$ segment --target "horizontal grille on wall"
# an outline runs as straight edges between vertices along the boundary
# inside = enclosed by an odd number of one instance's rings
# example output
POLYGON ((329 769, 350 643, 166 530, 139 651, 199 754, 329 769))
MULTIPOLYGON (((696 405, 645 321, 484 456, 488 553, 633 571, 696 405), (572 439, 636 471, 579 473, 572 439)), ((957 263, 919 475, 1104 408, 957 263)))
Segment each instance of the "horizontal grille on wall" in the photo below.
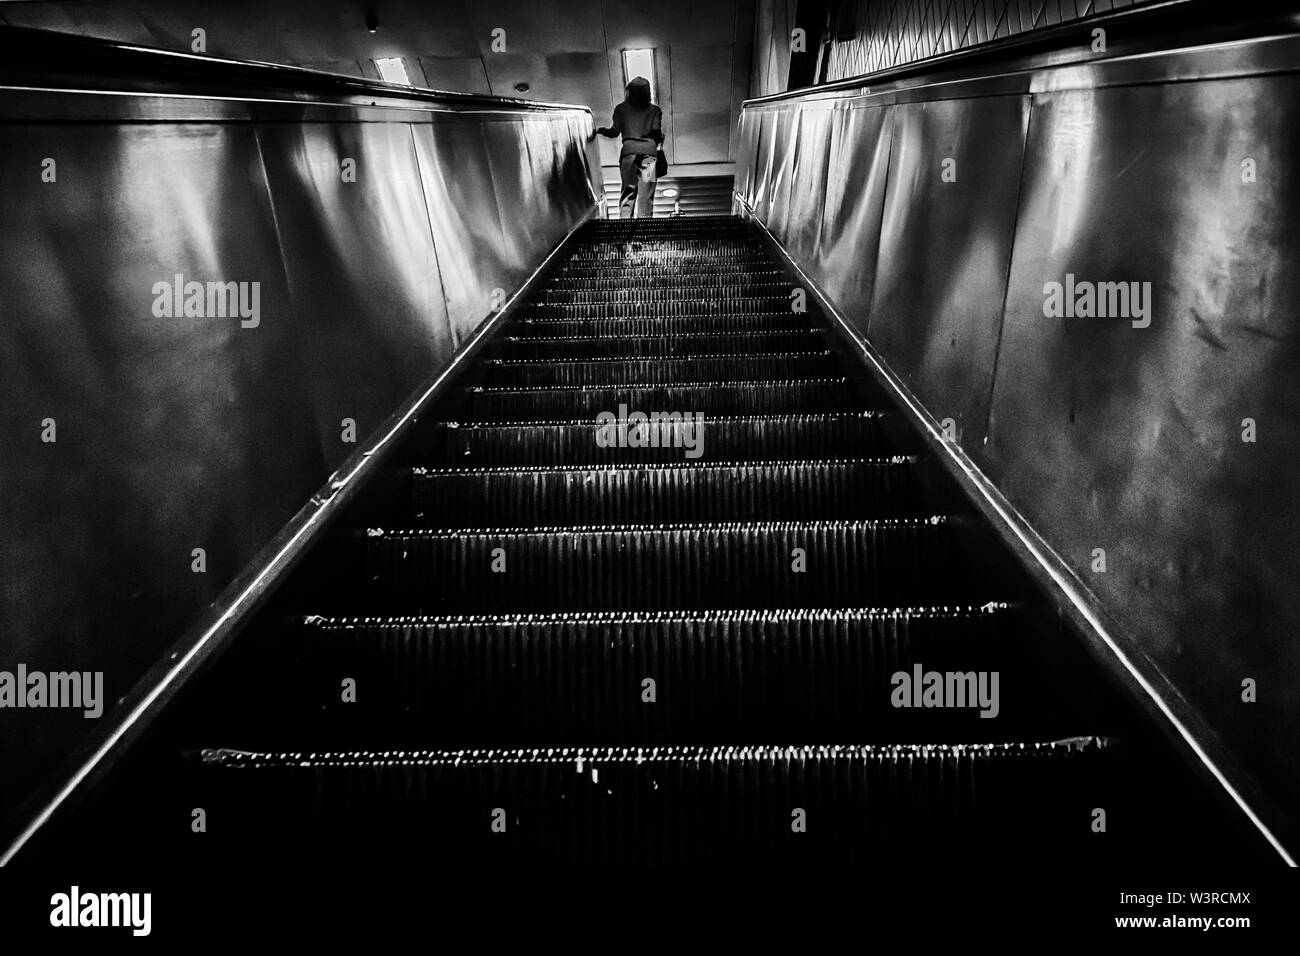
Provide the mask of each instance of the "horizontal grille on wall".
POLYGON ((831 39, 825 52, 822 80, 827 82, 876 72, 1035 30, 1153 2, 1149 0, 844 0, 831 10, 831 39))
MULTIPOLYGON (((705 216, 728 215, 732 210, 732 195, 734 176, 666 177, 658 182, 654 202, 654 217, 667 217, 679 212, 684 216, 705 216), (674 197, 666 194, 674 189, 678 192, 674 197)), ((619 195, 621 187, 620 181, 606 179, 604 185, 606 215, 610 218, 619 218, 619 195)))

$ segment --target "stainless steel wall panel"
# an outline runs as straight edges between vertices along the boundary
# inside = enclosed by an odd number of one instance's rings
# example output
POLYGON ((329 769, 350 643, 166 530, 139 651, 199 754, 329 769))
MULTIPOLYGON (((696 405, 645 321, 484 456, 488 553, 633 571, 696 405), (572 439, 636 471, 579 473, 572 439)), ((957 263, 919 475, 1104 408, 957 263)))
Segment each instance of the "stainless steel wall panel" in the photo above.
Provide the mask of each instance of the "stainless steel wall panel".
POLYGON ((740 145, 735 176, 737 195, 753 215, 766 223, 768 210, 765 192, 768 171, 775 146, 769 133, 774 126, 774 110, 756 109, 744 109, 741 114, 740 129, 740 145))
POLYGON ((1300 190, 1294 160, 1300 93, 1291 35, 1007 72, 987 77, 923 78, 748 104, 742 116, 737 193, 935 416, 963 423, 962 446, 1007 500, 1073 571, 1111 622, 1107 637, 1156 686, 1209 753, 1230 755, 1219 765, 1276 833, 1295 834, 1300 778, 1290 742, 1300 724, 1300 596, 1290 582, 1300 579, 1297 455, 1300 450, 1300 358, 1294 342, 1294 303, 1300 295, 1300 190), (1121 319, 1050 319, 1043 314, 1045 284, 1069 275, 1092 282, 1150 282, 1155 301, 1149 328, 1121 319), (815 187, 799 178, 809 154, 827 149, 825 205, 814 210, 815 187), (1246 677, 1271 690, 1249 705, 1240 698, 1246 677), (830 129, 803 118, 832 102, 830 129), (943 158, 956 160, 957 182, 941 182, 943 158), (1106 549, 1107 572, 1093 572, 1094 548, 1106 549), (1257 181, 1242 182, 1242 160, 1253 159, 1257 181), (1257 442, 1241 441, 1246 418, 1259 430, 1257 442))
POLYGON ((953 418, 963 447, 977 447, 982 440, 992 384, 1015 221, 1029 97, 986 97, 972 100, 944 100, 895 106, 888 187, 867 331, 874 344, 891 357, 891 365, 939 419, 953 418), (945 181, 945 171, 956 180, 945 181))
POLYGON ((1300 768, 1294 760, 1294 731, 1300 724, 1300 553, 1300 472, 1300 367, 1294 307, 1300 296, 1300 231, 1294 132, 1300 119, 1300 80, 1293 76, 1063 93, 1037 97, 992 412, 990 442, 980 463, 1097 594, 1141 639, 1144 650, 1273 792, 1300 795, 1300 768), (1067 272, 1089 281, 1151 282, 1154 307, 1146 329, 1123 319, 1047 318, 1043 312, 1045 282, 1063 281, 1067 272), (1271 689, 1252 705, 1241 702, 1241 681, 1250 676, 1271 689), (1243 183, 1241 161, 1249 156, 1265 171, 1254 184, 1243 183), (1244 418, 1258 422, 1258 443, 1242 442, 1244 418), (1092 572, 1094 548, 1107 550, 1107 572, 1092 572))
POLYGON ((297 316, 322 455, 332 470, 355 448, 342 440, 343 418, 354 420, 358 437, 374 429, 428 375, 428 369, 447 362, 455 350, 429 222, 422 200, 420 174, 409 124, 399 123, 265 124, 257 129, 297 316), (355 163, 355 182, 344 182, 343 161, 355 163), (368 388, 359 390, 354 383, 369 380, 368 388))
POLYGON ((485 118, 482 129, 493 186, 491 208, 501 222, 502 241, 497 253, 496 288, 513 289, 531 270, 528 251, 532 244, 549 231, 549 221, 552 214, 558 219, 563 213, 563 209, 551 211, 539 200, 539 194, 532 180, 538 160, 550 160, 530 152, 528 129, 523 124, 501 123, 485 118), (517 228, 515 223, 528 223, 525 228, 517 228), (541 215, 540 222, 533 220, 532 215, 541 215))
MULTIPOLYGON (((0 418, 5 514, 0 563, 4 665, 36 669, 103 671, 109 701, 126 692, 132 681, 319 484, 323 471, 271 207, 256 139, 249 124, 5 127, 0 169, 11 185, 4 198, 6 239, 0 264, 0 418), (154 284, 174 281, 178 273, 187 281, 259 282, 259 325, 243 329, 238 318, 156 316, 154 284), (58 181, 43 184, 38 173, 45 156, 57 160, 58 181), (194 548, 206 549, 206 572, 191 571, 194 548), (54 419, 57 442, 41 442, 43 420, 54 419)), ((32 711, 8 711, 0 726, 0 757, 10 798, 68 746, 68 734, 86 730, 88 720, 32 721, 32 711)))
POLYGON ((873 289, 892 132, 892 113, 887 107, 867 107, 850 99, 837 103, 833 100, 804 105, 800 110, 748 109, 742 115, 743 156, 737 171, 737 193, 749 208, 801 261, 806 262, 837 302, 860 312, 864 324, 873 289), (781 129, 797 123, 797 133, 783 133, 781 129), (783 124, 780 114, 792 114, 783 124), (790 212, 792 202, 799 210, 790 212))
POLYGON ((496 211, 501 219, 503 240, 498 287, 513 289, 535 268, 537 247, 549 248, 565 236, 573 221, 592 204, 583 156, 589 128, 572 128, 568 117, 540 117, 524 122, 485 121, 483 128, 491 168, 496 211))
POLYGON ((762 118, 767 111, 754 109, 741 111, 736 140, 736 156, 735 193, 752 207, 756 202, 756 184, 758 173, 758 153, 760 145, 762 118))
POLYGON ((766 194, 770 209, 767 220, 776 235, 786 235, 789 212, 789 198, 794 171, 799 113, 801 109, 774 111, 771 119, 772 127, 770 131, 765 130, 765 136, 772 145, 770 164, 767 174, 766 194))
POLYGON ((834 111, 829 104, 807 104, 796 115, 797 129, 794 134, 789 190, 787 200, 788 211, 782 237, 788 248, 799 250, 802 255, 815 260, 818 256, 822 211, 826 205, 827 176, 832 154, 830 150, 834 111))
MULTIPOLYGON (((105 94, 57 91, 11 93, 0 108, 0 173, 8 184, 0 201, 6 236, 0 257, 0 489, 0 668, 103 671, 108 709, 327 480, 332 470, 421 384, 444 367, 465 338, 492 310, 491 289, 511 292, 594 205, 587 171, 591 121, 585 110, 534 110, 509 104, 419 99, 301 94, 301 103, 277 86, 265 96, 105 94), (258 324, 244 328, 238 315, 156 316, 154 283, 184 281, 258 283, 258 324), (357 160, 357 182, 344 183, 339 163, 344 156, 357 160), (357 420, 356 446, 341 441, 344 417, 357 420), (55 419, 57 442, 40 441, 46 418, 55 419), (40 179, 46 157, 56 160, 57 181, 40 179), (205 549, 206 570, 193 572, 194 548, 205 549), (483 124, 498 127, 490 157, 483 124)), ((93 725, 77 713, 21 710, 0 722, 0 817, 93 725)))
POLYGON ((814 267, 823 278, 826 290, 865 326, 875 282, 880 234, 893 134, 893 112, 889 108, 858 106, 851 101, 833 112, 825 204, 821 212, 820 241, 814 267))
POLYGON ((482 120, 474 117, 465 121, 420 123, 413 126, 416 149, 420 164, 424 197, 432 228, 454 344, 459 347, 491 310, 493 288, 504 288, 501 277, 510 271, 503 258, 505 239, 498 213, 482 120))

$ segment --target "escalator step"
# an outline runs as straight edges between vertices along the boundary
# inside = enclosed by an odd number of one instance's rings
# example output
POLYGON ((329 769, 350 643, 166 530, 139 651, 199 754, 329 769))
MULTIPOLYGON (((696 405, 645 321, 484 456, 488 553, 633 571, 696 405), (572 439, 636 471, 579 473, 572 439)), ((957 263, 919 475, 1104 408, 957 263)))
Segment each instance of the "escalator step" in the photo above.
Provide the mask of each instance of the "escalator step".
POLYGON ((1008 856, 1054 857, 1066 848, 1098 843, 1089 830, 1089 807, 1109 804, 1109 740, 1077 738, 1033 744, 785 747, 687 747, 525 750, 304 752, 274 754, 215 749, 203 751, 199 767, 209 815, 242 836, 263 836, 282 849, 302 846, 334 854, 369 846, 388 852, 404 850, 436 865, 539 863, 673 864, 710 862, 826 860, 880 864, 882 852, 890 859, 976 858, 985 851, 1008 856))
POLYGON ((786 380, 832 376, 837 369, 837 364, 829 350, 807 352, 761 355, 738 354, 709 356, 663 357, 638 359, 616 358, 572 359, 495 359, 482 363, 483 383, 499 385, 511 384, 530 387, 563 386, 595 386, 662 383, 689 383, 722 379, 733 381, 786 380))
POLYGON ((684 316, 602 317, 577 319, 524 317, 511 326, 512 333, 521 336, 590 336, 594 337, 621 336, 690 335, 704 333, 746 334, 753 332, 805 331, 823 327, 810 313, 795 313, 786 311, 767 313, 739 313, 701 314, 684 316))
POLYGON ((529 317, 560 320, 624 318, 661 318, 742 313, 765 315, 792 314, 790 297, 785 294, 738 296, 730 299, 701 293, 692 296, 681 295, 668 301, 637 301, 554 304, 535 303, 524 307, 523 314, 529 317))
POLYGON ((413 517, 420 526, 446 528, 496 523, 513 526, 570 524, 675 523, 681 522, 901 517, 919 514, 910 478, 914 460, 904 457, 885 459, 614 465, 577 467, 466 469, 416 468, 413 473, 413 517))
POLYGON ((771 267, 771 260, 762 249, 734 245, 724 249, 674 249, 665 245, 633 241, 624 243, 610 243, 579 250, 561 273, 566 276, 599 272, 620 275, 640 271, 642 275, 667 275, 679 270, 704 271, 767 269, 771 267))
POLYGON ((731 259, 739 257, 760 259, 770 266, 771 261, 758 241, 750 238, 702 237, 627 237, 592 243, 580 243, 575 246, 570 262, 578 265, 596 262, 608 262, 625 267, 651 260, 668 260, 731 259))
POLYGON ((401 611, 448 613, 494 609, 506 611, 627 610, 777 607, 838 607, 968 603, 968 581, 957 576, 944 517, 920 519, 636 526, 539 529, 484 528, 449 531, 371 529, 367 534, 367 578, 372 599, 401 611))
MULTIPOLYGON (((790 287, 789 282, 780 270, 768 268, 764 269, 731 269, 708 272, 700 271, 681 274, 660 274, 652 278, 659 285, 699 290, 730 289, 755 285, 790 287)), ((646 287, 648 277, 644 275, 626 274, 609 275, 603 272, 589 275, 569 275, 561 273, 547 283, 547 293, 569 290, 581 291, 622 290, 638 291, 646 287)))
POLYGON ((591 281, 564 288, 546 288, 533 301, 538 305, 610 305, 618 303, 670 303, 684 300, 722 302, 778 298, 788 299, 791 286, 788 280, 761 282, 742 282, 734 280, 708 287, 674 281, 670 276, 645 281, 637 288, 599 288, 591 281))
POLYGON ((846 453, 876 456, 890 452, 882 430, 883 412, 869 411, 826 414, 706 417, 694 437, 684 433, 660 447, 640 448, 602 447, 597 441, 598 426, 593 417, 582 421, 449 423, 433 432, 434 445, 424 450, 423 460, 431 464, 491 466, 580 465, 633 460, 639 463, 684 461, 686 451, 682 438, 696 439, 703 434, 703 452, 697 461, 706 462, 836 458, 846 453))
POLYGON ((756 331, 745 334, 705 333, 693 335, 567 336, 510 336, 503 339, 502 357, 521 359, 634 358, 723 355, 745 352, 752 356, 771 355, 787 352, 803 352, 822 351, 825 343, 825 333, 819 329, 798 332, 776 331, 756 331))
MULTIPOLYGON (((765 274, 772 268, 770 259, 761 253, 748 256, 719 259, 696 259, 686 258, 668 262, 661 261, 654 264, 653 273, 661 278, 721 274, 743 275, 748 274, 765 274)), ((644 280, 648 270, 645 265, 626 264, 620 258, 599 262, 571 263, 563 267, 556 277, 563 280, 578 279, 594 279, 631 281, 644 280)))
POLYGON ((790 414, 813 412, 843 412, 863 409, 864 403, 856 394, 850 381, 842 376, 748 382, 719 381, 664 384, 629 384, 593 387, 577 386, 547 386, 534 388, 502 386, 469 387, 465 389, 464 418, 518 421, 592 419, 603 413, 619 414, 620 406, 639 412, 686 412, 718 416, 790 414))
MULTIPOLYGON (((1044 729, 1043 688, 1025 675, 1016 651, 1017 633, 1005 603, 978 608, 619 613, 423 618, 306 618, 297 634, 295 700, 278 686, 269 703, 286 712, 257 715, 258 726, 291 726, 284 743, 294 746, 361 746, 380 739, 390 746, 532 746, 821 740, 986 742, 1044 729), (962 694, 959 707, 895 707, 895 673, 911 674, 918 664, 924 672, 971 675, 952 683, 962 694), (355 680, 356 698, 344 703, 338 690, 343 679, 355 680), (984 712, 981 717, 979 672, 984 672, 984 712)), ((258 733, 259 747, 281 746, 258 733)))

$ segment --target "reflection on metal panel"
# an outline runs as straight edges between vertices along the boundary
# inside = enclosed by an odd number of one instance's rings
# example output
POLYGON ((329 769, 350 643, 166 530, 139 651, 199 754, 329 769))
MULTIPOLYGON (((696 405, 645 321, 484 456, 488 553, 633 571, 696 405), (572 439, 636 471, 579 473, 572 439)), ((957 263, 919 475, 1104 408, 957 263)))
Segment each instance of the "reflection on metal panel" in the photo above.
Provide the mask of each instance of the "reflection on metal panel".
POLYGON ((939 420, 952 418, 964 447, 978 447, 987 415, 1017 203, 1028 104, 1028 97, 986 97, 967 101, 945 100, 894 107, 894 136, 875 282, 867 332, 875 345, 891 357, 892 366, 939 420))
MULTIPOLYGON (((194 612, 210 601, 247 556, 319 485, 324 468, 304 386, 304 369, 254 131, 248 124, 6 127, 0 165, 6 181, 5 241, 0 259, 0 473, 6 504, 0 566, 5 661, 48 670, 104 671, 107 698, 118 697, 194 612), (257 327, 243 328, 241 319, 155 315, 155 283, 182 281, 258 282, 257 327), (56 181, 42 183, 38 172, 45 158, 55 159, 56 181), (206 549, 206 571, 192 572, 194 548, 206 549)), ((77 713, 8 710, 0 727, 0 760, 7 803, 32 779, 26 761, 52 761, 89 725, 77 713)))
POLYGON ((792 247, 808 250, 815 259, 818 252, 821 211, 824 207, 828 169, 831 155, 829 144, 833 113, 829 105, 811 104, 803 107, 796 115, 787 204, 788 214, 782 233, 792 247))
POLYGON ((1300 591, 1300 527, 1295 502, 1300 499, 1300 357, 1296 345, 1294 304, 1300 296, 1300 233, 1293 130, 1300 119, 1300 82, 1293 76, 1050 94, 1037 98, 1029 142, 1020 229, 1015 250, 984 467, 1106 603, 1120 610, 1147 652, 1235 750, 1280 794, 1300 794, 1292 730, 1300 725, 1300 591), (1082 281, 1151 282, 1149 327, 1140 318, 1045 318, 1043 286, 1068 274, 1082 281), (1241 681, 1249 677, 1271 688, 1250 706, 1241 702, 1241 681), (1270 174, 1244 184, 1241 161, 1248 156, 1270 174), (1262 431, 1256 443, 1243 442, 1243 420, 1250 417, 1262 431), (1091 573, 1095 548, 1107 549, 1107 573, 1091 573))
POLYGON ((507 272, 504 236, 495 203, 495 195, 481 120, 416 124, 412 127, 423 180, 424 199, 432 228, 443 286, 446 292, 453 344, 458 347, 491 310, 493 289, 502 287, 502 274, 507 272))
POLYGON ((1273 67, 1274 39, 1215 47, 945 84, 825 92, 749 105, 742 119, 736 193, 905 380, 933 416, 962 422, 961 446, 1101 603, 1123 651, 1144 674, 1174 687, 1177 707, 1210 753, 1229 753, 1229 775, 1260 812, 1283 839, 1294 831, 1300 776, 1289 742, 1300 723, 1300 601, 1291 582, 1300 579, 1295 461, 1300 447, 1300 361, 1292 331, 1300 245, 1292 134, 1300 115, 1300 80, 1273 67), (1045 317, 1044 285, 1067 277, 1096 282, 1149 282, 1155 300, 1148 328, 1129 320, 1045 317), (1268 700, 1242 704, 1242 680, 1269 684, 1268 700), (818 209, 816 182, 803 181, 825 167, 825 201, 818 209), (1242 441, 1246 418, 1260 430, 1256 442, 1242 441), (1107 572, 1093 572, 1097 548, 1106 550, 1107 572), (954 159, 955 182, 942 181, 943 160, 954 159), (1258 178, 1243 183, 1246 158, 1258 178))
POLYGON ((802 103, 787 110, 779 108, 746 109, 742 116, 743 159, 737 170, 737 194, 799 261, 806 263, 841 307, 864 316, 871 300, 892 137, 892 111, 882 107, 868 107, 845 100, 828 109, 828 101, 811 106, 802 103), (782 155, 797 150, 809 178, 800 173, 792 195, 801 208, 798 213, 776 214, 774 171, 782 168, 782 155), (780 113, 816 116, 818 120, 802 120, 798 138, 780 139, 780 113))
POLYGON ((331 470, 354 449, 342 440, 344 420, 351 419, 362 436, 383 420, 426 375, 429 367, 454 351, 429 221, 420 198, 420 174, 408 125, 363 123, 311 124, 267 124, 257 129, 295 308, 304 324, 300 331, 322 454, 331 470), (361 393, 349 384, 369 378, 377 368, 386 372, 361 393), (388 237, 384 255, 377 255, 373 245, 376 235, 388 237))
POLYGON ((828 148, 830 155, 827 173, 826 202, 821 217, 818 253, 814 268, 826 278, 826 289, 853 314, 865 320, 873 292, 877 265, 880 227, 886 193, 889 160, 893 139, 893 112, 883 108, 850 105, 836 110, 828 148))
POLYGON ((769 176, 768 200, 771 208, 770 221, 774 230, 779 234, 785 234, 789 213, 789 199, 792 183, 796 151, 798 111, 780 111, 774 113, 771 133, 772 155, 769 176), (791 148, 785 148, 784 144, 791 144, 791 148))
MULTIPOLYGON (((21 115, 39 98, 58 103, 57 120, 9 123, 0 131, 6 241, 0 252, 0 477, 6 503, 0 559, 0 620, 5 664, 23 663, 36 670, 102 670, 110 708, 381 421, 418 385, 449 363, 455 350, 494 308, 492 289, 511 290, 593 206, 587 159, 591 122, 585 110, 549 110, 412 100, 403 108, 264 101, 250 108, 238 99, 45 93, 12 95, 1 112, 21 115), (257 282, 257 310, 248 317, 215 311, 205 295, 184 315, 187 282, 244 285, 249 306, 257 282), (157 315, 157 283, 173 283, 181 276, 183 314, 157 315), (167 118, 167 111, 201 111, 202 122, 167 118), (56 180, 41 181, 46 158, 56 162, 56 180), (47 418, 58 441, 41 441, 47 418)), ((23 710, 0 722, 0 816, 92 726, 78 713, 23 710)))

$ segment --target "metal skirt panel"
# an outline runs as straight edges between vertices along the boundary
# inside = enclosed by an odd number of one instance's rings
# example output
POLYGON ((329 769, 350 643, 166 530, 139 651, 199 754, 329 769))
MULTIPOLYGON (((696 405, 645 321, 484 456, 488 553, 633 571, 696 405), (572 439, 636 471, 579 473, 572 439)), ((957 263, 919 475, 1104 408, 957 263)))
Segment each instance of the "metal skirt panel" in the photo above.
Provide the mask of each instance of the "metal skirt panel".
POLYGON ((824 205, 814 261, 818 273, 826 276, 825 289, 865 322, 875 285, 879 251, 880 231, 893 138, 894 111, 878 108, 848 107, 836 110, 830 136, 830 157, 827 170, 824 205))
POLYGON ((809 266, 824 288, 846 312, 865 321, 873 291, 892 139, 893 110, 843 101, 828 109, 826 101, 811 104, 792 104, 790 125, 797 124, 799 136, 782 141, 775 110, 745 110, 741 122, 741 139, 751 158, 737 170, 737 193, 795 258, 809 266), (785 203, 774 203, 774 170, 781 169, 783 144, 790 147, 792 176, 785 176, 789 190, 785 203), (780 207, 791 207, 780 215, 767 215, 780 207), (795 144, 800 144, 795 168, 795 144))
POLYGON ((413 128, 422 176, 424 199, 432 229, 442 279, 446 293, 453 341, 458 347, 488 314, 493 304, 493 288, 507 289, 504 275, 512 270, 498 210, 482 120, 475 118, 451 123, 416 124, 413 128))
MULTIPOLYGON (((107 700, 114 700, 239 568, 319 484, 325 473, 273 215, 254 129, 246 124, 5 126, 0 168, 17 187, 6 194, 5 241, 0 258, 0 421, 5 512, 1 559, 4 666, 46 671, 102 671, 107 700), (258 326, 244 329, 240 317, 203 319, 155 315, 155 283, 191 280, 259 283, 258 326), (43 183, 38 175, 45 157, 55 160, 55 182, 43 183), (205 571, 192 571, 195 548, 205 549, 205 571)), ((16 797, 33 765, 51 761, 92 724, 77 711, 7 710, 0 727, 5 798, 16 797)))
POLYGON ((1135 65, 1131 80, 1120 80, 1120 64, 1073 67, 1059 88, 1045 70, 1010 93, 1002 80, 867 94, 855 90, 748 106, 742 116, 736 188, 739 204, 763 223, 938 419, 955 419, 961 447, 1099 600, 1137 656, 1167 680, 1275 807, 1300 806, 1300 770, 1289 742, 1300 723, 1300 620, 1297 453, 1300 449, 1300 365, 1293 332, 1300 242, 1294 132, 1300 117, 1300 78, 1274 73, 1262 42, 1236 50, 1237 75, 1176 82, 1220 62, 1214 49, 1181 51, 1135 65), (1151 319, 1049 318, 1044 313, 1046 282, 1065 283, 1067 274, 1092 282, 1151 283, 1151 319), (1267 702, 1242 703, 1242 681, 1270 686, 1267 702), (815 183, 801 181, 826 169, 825 200, 818 209, 815 183), (955 183, 941 179, 945 158, 954 160, 955 183), (1106 550, 1107 571, 1093 571, 1097 548, 1106 550), (835 104, 831 123, 806 118, 835 104), (1256 424, 1256 441, 1243 441, 1248 418, 1256 424))
POLYGON ((1273 792, 1300 796, 1300 765, 1295 760, 1295 729, 1300 726, 1300 545, 1300 473, 1300 356, 1296 343, 1295 303, 1300 300, 1300 205, 1294 131, 1300 123, 1300 78, 1287 76, 1051 94, 1036 99, 987 445, 974 451, 977 460, 1104 602, 1141 638, 1144 650, 1273 792), (1070 273, 1082 281, 1150 282, 1152 307, 1147 328, 1121 318, 1045 318, 1043 286, 1070 273), (1242 681, 1250 678, 1271 689, 1254 703, 1242 703, 1242 681), (1245 157, 1267 172, 1243 183, 1245 157), (1098 547, 1106 550, 1106 573, 1091 570, 1098 547), (1244 441, 1247 418, 1257 423, 1257 441, 1244 441))
POLYGON ((988 97, 968 101, 946 100, 893 107, 893 136, 876 274, 866 330, 871 341, 890 357, 892 367, 939 420, 953 419, 964 447, 978 447, 983 437, 1001 322, 1001 310, 1015 225, 1021 161, 1029 106, 1028 97, 988 97))
POLYGON ((355 447, 344 439, 345 420, 354 421, 358 438, 370 432, 427 376, 429 368, 450 358, 454 347, 430 224, 423 205, 420 174, 409 124, 340 123, 336 124, 262 124, 258 132, 299 325, 298 329, 323 457, 332 471, 355 447), (344 181, 342 163, 355 162, 355 181, 344 181))
POLYGON ((825 108, 805 107, 796 114, 795 147, 793 153, 789 192, 785 206, 787 213, 783 231, 789 246, 806 249, 816 258, 818 252, 821 212, 825 208, 828 167, 832 153, 828 147, 834 111, 825 108))
MULTIPOLYGON (((12 186, 4 198, 5 243, 0 251, 0 480, 5 502, 0 549, 0 667, 48 671, 103 671, 106 712, 383 420, 435 373, 594 204, 586 173, 590 119, 584 111, 537 114, 393 111, 391 122, 360 121, 363 108, 333 107, 335 122, 301 122, 306 107, 208 101, 213 122, 135 121, 122 115, 127 100, 147 114, 151 98, 62 94, 60 119, 0 125, 0 172, 12 186), (155 283, 175 283, 246 283, 259 291, 256 324, 237 315, 156 315, 155 283), (355 181, 345 181, 342 160, 355 159, 355 181)), ((0 728, 0 817, 94 724, 72 710, 8 710, 0 728)))

